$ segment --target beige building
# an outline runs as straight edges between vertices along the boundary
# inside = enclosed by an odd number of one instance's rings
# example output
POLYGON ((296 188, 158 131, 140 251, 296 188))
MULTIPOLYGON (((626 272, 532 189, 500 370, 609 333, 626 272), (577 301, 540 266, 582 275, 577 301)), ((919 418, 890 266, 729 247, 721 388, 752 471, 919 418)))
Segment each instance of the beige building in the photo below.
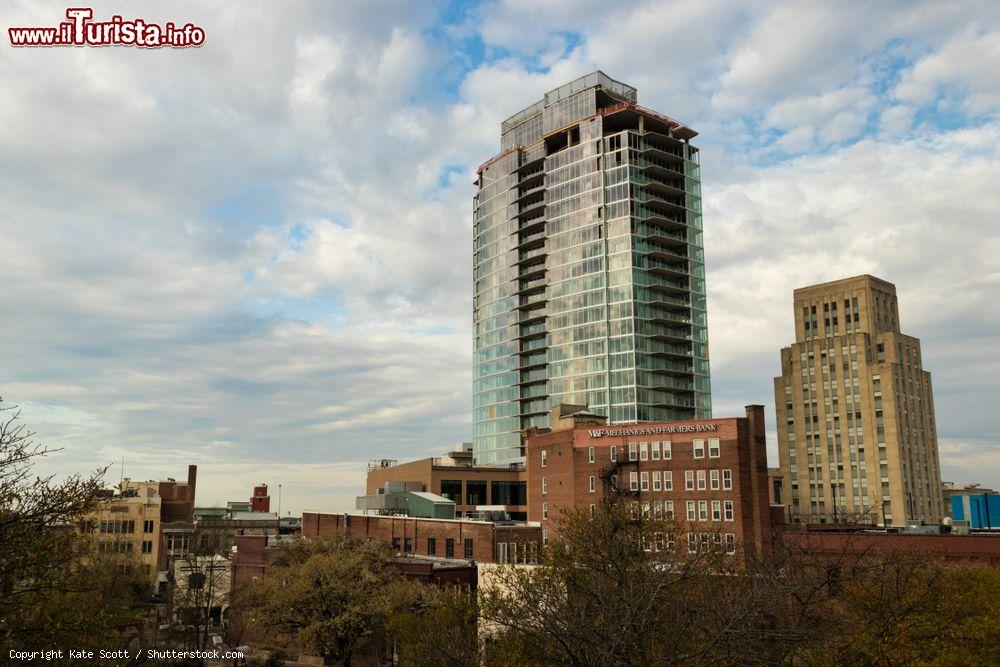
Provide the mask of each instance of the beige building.
POLYGON ((794 293, 795 343, 781 351, 781 376, 774 379, 780 467, 790 521, 814 523, 863 520, 899 527, 914 522, 940 523, 943 515, 940 471, 930 372, 923 370, 919 339, 901 334, 895 285, 868 275, 796 289, 794 293))
POLYGON ((124 556, 126 561, 137 563, 143 574, 153 580, 158 571, 161 542, 161 501, 158 482, 138 482, 125 479, 119 490, 106 491, 106 501, 88 524, 92 529, 100 552, 124 556))

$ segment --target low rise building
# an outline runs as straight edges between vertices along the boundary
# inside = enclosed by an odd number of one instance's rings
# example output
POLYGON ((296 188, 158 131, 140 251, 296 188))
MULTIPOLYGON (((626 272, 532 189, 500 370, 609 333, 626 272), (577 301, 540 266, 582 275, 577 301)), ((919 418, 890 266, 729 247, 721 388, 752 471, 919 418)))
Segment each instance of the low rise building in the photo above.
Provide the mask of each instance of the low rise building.
POLYGON ((366 494, 371 495, 376 494, 389 482, 415 483, 420 485, 420 489, 412 489, 434 494, 455 502, 455 516, 462 517, 482 506, 502 506, 513 519, 522 520, 527 519, 527 500, 523 465, 519 463, 504 465, 474 465, 471 446, 468 442, 462 449, 443 456, 427 458, 401 464, 393 459, 381 459, 370 462, 368 469, 366 494))
POLYGON ((965 485, 957 485, 945 481, 943 488, 946 509, 954 522, 965 522, 971 530, 1000 530, 1000 494, 988 488, 983 488, 977 483, 965 485))
POLYGON ((354 536, 382 540, 389 543, 401 556, 414 555, 462 559, 479 562, 535 562, 541 543, 541 526, 537 523, 510 521, 490 521, 463 519, 441 519, 305 512, 302 519, 302 534, 306 537, 317 537, 338 530, 354 536))

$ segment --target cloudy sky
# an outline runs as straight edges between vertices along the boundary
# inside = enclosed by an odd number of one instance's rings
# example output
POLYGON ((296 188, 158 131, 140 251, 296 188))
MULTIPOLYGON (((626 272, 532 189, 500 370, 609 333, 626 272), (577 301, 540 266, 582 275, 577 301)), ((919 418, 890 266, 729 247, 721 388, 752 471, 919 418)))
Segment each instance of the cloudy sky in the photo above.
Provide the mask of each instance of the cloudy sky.
MULTIPOLYGON (((369 457, 423 457, 471 437, 471 203, 475 165, 499 151, 499 122, 558 85, 596 68, 639 88, 639 103, 680 119, 700 132, 715 415, 739 415, 747 403, 766 403, 773 431, 772 377, 779 372, 778 349, 792 341, 791 292, 797 286, 870 272, 897 284, 904 332, 922 338, 925 366, 933 372, 944 478, 1000 485, 1000 306, 1000 4, 993 2, 629 2, 511 0, 481 3, 387 2, 93 3, 97 18, 119 14, 203 26, 207 42, 199 49, 72 48, 18 49, 0 45, 0 394, 56 453, 44 468, 59 474, 114 462, 132 477, 184 476, 188 462, 199 464, 199 504, 247 498, 253 483, 283 484, 283 511, 351 507, 369 457)), ((0 9, 0 26, 56 25, 67 4, 7 1, 0 9)))

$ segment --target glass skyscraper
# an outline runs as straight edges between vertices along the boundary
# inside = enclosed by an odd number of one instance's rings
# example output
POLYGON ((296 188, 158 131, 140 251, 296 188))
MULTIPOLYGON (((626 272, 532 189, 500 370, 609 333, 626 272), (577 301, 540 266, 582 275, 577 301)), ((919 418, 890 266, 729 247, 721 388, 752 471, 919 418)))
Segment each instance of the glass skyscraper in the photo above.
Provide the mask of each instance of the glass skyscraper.
POLYGON ((548 426, 548 409, 561 403, 580 404, 616 423, 710 418, 711 409, 698 149, 688 143, 697 133, 679 122, 636 105, 636 89, 596 71, 560 87, 501 123, 501 153, 479 166, 474 211, 474 451, 477 463, 503 462, 521 457, 521 431, 532 426, 548 426))

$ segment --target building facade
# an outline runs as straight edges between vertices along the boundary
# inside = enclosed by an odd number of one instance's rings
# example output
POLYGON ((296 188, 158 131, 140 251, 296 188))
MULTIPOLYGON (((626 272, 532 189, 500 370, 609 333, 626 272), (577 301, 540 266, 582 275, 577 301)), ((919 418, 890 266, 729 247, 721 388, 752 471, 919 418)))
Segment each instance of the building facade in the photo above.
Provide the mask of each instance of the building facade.
POLYGON ((771 524, 763 406, 746 406, 746 417, 606 426, 597 416, 579 418, 574 426, 552 430, 530 429, 526 439, 526 463, 529 499, 529 520, 541 523, 543 543, 558 538, 558 518, 561 510, 588 508, 595 512, 602 498, 618 489, 639 506, 641 512, 656 519, 673 520, 693 551, 712 543, 759 553, 771 545, 771 524))
POLYGON ((437 557, 471 560, 478 562, 524 563, 535 562, 541 545, 541 529, 537 523, 461 520, 305 512, 302 518, 302 535, 306 537, 318 537, 334 531, 341 531, 353 536, 381 540, 389 543, 401 555, 437 557))
POLYGON ((697 133, 675 120, 636 105, 636 89, 595 72, 547 93, 543 99, 505 120, 501 127, 501 152, 479 167, 474 205, 474 449, 476 462, 502 462, 523 457, 522 430, 548 426, 548 409, 561 403, 585 404, 617 423, 710 418, 711 410, 698 149, 688 143, 697 133))
POLYGON ((923 368, 919 339, 901 334, 896 289, 891 283, 866 275, 798 289, 794 292, 795 344, 781 350, 781 376, 774 379, 780 465, 791 521, 804 523, 859 522, 899 526, 915 522, 939 523, 944 516, 931 377, 923 368))
POLYGON ((523 465, 518 463, 503 465, 474 465, 471 447, 439 457, 432 457, 404 463, 389 458, 369 462, 366 493, 370 495, 378 494, 389 483, 416 483, 420 488, 408 488, 409 491, 421 491, 438 495, 455 502, 455 516, 461 518, 483 506, 502 506, 512 519, 523 520, 527 517, 527 499, 523 465))

